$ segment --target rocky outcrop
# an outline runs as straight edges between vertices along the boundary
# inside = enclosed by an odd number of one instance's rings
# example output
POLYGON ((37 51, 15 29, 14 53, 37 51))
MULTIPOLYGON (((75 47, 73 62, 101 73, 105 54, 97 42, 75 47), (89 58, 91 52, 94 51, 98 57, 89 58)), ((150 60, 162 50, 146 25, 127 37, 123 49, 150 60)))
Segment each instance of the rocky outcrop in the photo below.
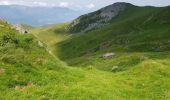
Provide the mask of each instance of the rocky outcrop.
POLYGON ((109 24, 109 21, 113 18, 117 16, 120 12, 125 10, 125 9, 128 5, 132 5, 131 4, 119 2, 120 3, 115 3, 99 10, 95 12, 91 13, 81 16, 75 20, 70 24, 69 30, 72 32, 87 32, 93 29, 101 27, 104 25, 109 24))
POLYGON ((104 21, 110 20, 114 17, 118 15, 120 12, 121 10, 122 12, 125 8, 127 4, 125 3, 115 3, 115 4, 108 6, 102 9, 101 10, 100 16, 104 18, 106 20, 104 21))
POLYGON ((15 29, 20 33, 24 34, 29 33, 21 26, 23 25, 17 24, 15 25, 13 25, 12 28, 15 29))

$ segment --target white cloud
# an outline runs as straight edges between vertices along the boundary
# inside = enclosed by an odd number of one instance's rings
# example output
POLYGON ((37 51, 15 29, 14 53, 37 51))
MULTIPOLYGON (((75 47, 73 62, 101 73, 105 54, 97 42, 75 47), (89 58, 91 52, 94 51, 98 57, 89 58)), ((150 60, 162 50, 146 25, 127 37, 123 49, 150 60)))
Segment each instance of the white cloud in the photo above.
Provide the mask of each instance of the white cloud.
POLYGON ((68 7, 69 5, 69 3, 67 2, 60 2, 59 5, 59 7, 68 7))
POLYGON ((11 4, 7 1, 0 1, 0 5, 9 5, 11 4))
POLYGON ((139 0, 0 0, 0 5, 17 5, 34 6, 41 6, 54 7, 58 6, 56 7, 63 7, 74 8, 93 9, 97 9, 108 5, 118 1, 127 2, 137 5, 141 5, 143 6, 148 5, 161 6, 165 6, 170 5, 170 0, 143 0, 139 2, 139 0))
POLYGON ((33 2, 34 5, 39 6, 47 6, 47 3, 43 2, 33 2))
POLYGON ((91 4, 87 5, 87 8, 92 9, 90 8, 95 8, 95 5, 93 3, 89 3, 91 4))

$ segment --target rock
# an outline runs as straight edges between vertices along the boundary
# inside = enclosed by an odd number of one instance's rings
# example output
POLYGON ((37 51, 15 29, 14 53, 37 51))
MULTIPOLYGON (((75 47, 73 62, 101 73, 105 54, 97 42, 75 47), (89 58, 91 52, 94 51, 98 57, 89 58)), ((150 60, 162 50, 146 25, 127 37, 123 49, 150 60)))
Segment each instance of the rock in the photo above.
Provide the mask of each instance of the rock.
POLYGON ((124 10, 127 4, 128 3, 115 3, 102 9, 101 10, 101 14, 99 14, 103 17, 108 18, 104 20, 111 20, 111 19, 119 14, 119 12, 124 10))
POLYGON ((21 26, 23 25, 17 24, 15 26, 14 24, 12 28, 18 31, 20 33, 25 34, 29 33, 21 26))
POLYGON ((112 57, 116 54, 114 53, 107 53, 102 56, 104 59, 109 59, 114 58, 112 57))
POLYGON ((117 66, 113 66, 111 71, 115 71, 120 67, 117 66))
POLYGON ((122 2, 118 2, 120 3, 115 3, 106 7, 103 8, 95 12, 80 16, 80 17, 73 21, 70 25, 69 30, 77 32, 87 32, 93 30, 93 29, 103 27, 105 25, 109 24, 109 23, 111 20, 112 19, 120 14, 120 12, 124 11, 130 4, 122 2), (78 29, 76 28, 79 27, 78 29))

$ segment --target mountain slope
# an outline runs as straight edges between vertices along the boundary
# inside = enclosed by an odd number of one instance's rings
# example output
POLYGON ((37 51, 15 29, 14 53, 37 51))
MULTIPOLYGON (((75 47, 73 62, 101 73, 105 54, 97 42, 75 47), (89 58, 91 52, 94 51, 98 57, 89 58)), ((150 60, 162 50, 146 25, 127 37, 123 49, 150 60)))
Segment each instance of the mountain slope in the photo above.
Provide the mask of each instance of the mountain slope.
POLYGON ((160 99, 164 100, 169 98, 169 89, 170 91, 169 82, 170 82, 169 77, 170 76, 168 63, 151 60, 145 61, 128 70, 128 71, 117 73, 112 73, 98 70, 94 68, 90 67, 86 69, 76 68, 71 68, 66 66, 65 64, 58 60, 53 58, 50 54, 49 55, 43 46, 38 45, 38 41, 32 36, 27 34, 25 35, 17 33, 17 31, 11 28, 9 24, 0 21, 0 56, 0 99, 5 100, 31 100, 43 99, 74 100, 96 100, 103 99, 101 100, 117 99, 121 100, 128 99, 136 99, 140 100, 147 99, 160 99), (153 62, 152 64, 149 62, 153 62), (156 79, 161 78, 158 80, 156 79))
POLYGON ((95 29, 93 28, 101 27, 105 24, 108 24, 110 20, 118 15, 120 14, 118 13, 120 13, 126 9, 128 9, 128 7, 132 6, 131 4, 127 3, 115 3, 111 5, 110 5, 99 10, 85 15, 83 15, 78 18, 72 22, 69 26, 69 30, 72 32, 85 32, 95 29))
POLYGON ((169 18, 170 16, 169 11, 170 13, 170 7, 144 7, 130 6, 118 15, 110 20, 108 24, 101 27, 85 33, 78 34, 71 38, 57 44, 57 46, 60 50, 57 51, 59 58, 65 61, 69 64, 75 66, 86 66, 91 65, 103 70, 111 71, 111 70, 114 65, 119 66, 119 70, 124 70, 139 63, 140 63, 140 59, 145 58, 154 59, 158 59, 157 56, 165 56, 166 53, 166 58, 169 58, 168 50, 170 49, 169 44, 169 36, 170 38, 169 32, 170 22, 169 18), (112 52, 117 55, 110 60, 104 60, 100 57, 108 52, 112 52))
POLYGON ((82 14, 82 12, 80 11, 75 11, 67 8, 55 7, 31 7, 16 5, 6 5, 8 6, 1 5, 0 8, 0 18, 2 18, 13 24, 19 24, 17 23, 24 24, 28 24, 34 26, 40 26, 52 24, 58 23, 71 21, 72 20, 82 14))
POLYGON ((17 34, 16 30, 11 30, 9 24, 2 22, 0 25, 0 40, 3 45, 0 45, 0 50, 4 52, 0 52, 0 93, 0 99, 25 100, 49 99, 66 100, 145 100, 168 100, 170 97, 170 66, 169 59, 170 61, 169 42, 169 11, 169 7, 160 8, 150 7, 142 7, 130 6, 108 22, 111 23, 85 33, 74 34, 70 34, 68 30, 64 29, 68 27, 68 24, 56 25, 45 28, 34 29, 31 31, 34 36, 17 34), (116 54, 110 59, 103 59, 101 55, 111 52, 116 54), (49 54, 46 49, 52 50, 53 54, 56 53, 55 57, 49 54), (38 41, 43 42, 43 46, 38 44, 38 41), (58 61, 57 57, 58 57, 65 62, 58 61), (72 67, 69 67, 65 64, 72 65, 72 67), (10 33, 9 35, 5 33, 10 33))
POLYGON ((32 33, 38 40, 44 44, 45 44, 46 48, 48 48, 49 51, 54 52, 55 52, 56 49, 54 45, 55 45, 60 42, 65 40, 71 37, 72 35, 67 33, 65 29, 65 26, 69 25, 66 23, 62 23, 64 24, 58 24, 52 25, 48 27, 42 27, 38 28, 30 29, 30 33, 32 33))

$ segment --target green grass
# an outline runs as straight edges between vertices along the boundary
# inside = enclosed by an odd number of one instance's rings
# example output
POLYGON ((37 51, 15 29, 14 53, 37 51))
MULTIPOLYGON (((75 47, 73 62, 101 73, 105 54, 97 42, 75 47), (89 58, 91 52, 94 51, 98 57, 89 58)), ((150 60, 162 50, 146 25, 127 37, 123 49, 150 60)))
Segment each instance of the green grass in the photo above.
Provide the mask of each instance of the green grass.
MULTIPOLYGON (((118 16, 111 21, 109 25, 104 26, 103 28, 97 29, 91 32, 78 34, 74 36, 73 37, 61 42, 56 45, 56 48, 60 48, 57 52, 57 56, 62 60, 66 61, 69 65, 74 66, 94 66, 99 69, 108 70, 114 65, 127 66, 128 64, 125 63, 128 63, 134 62, 135 65, 139 60, 142 55, 146 55, 145 56, 150 58, 151 59, 155 59, 149 56, 151 54, 157 54, 158 52, 162 52, 169 51, 170 47, 169 39, 170 35, 169 36, 170 28, 169 30, 170 24, 170 20, 168 19, 170 15, 168 12, 170 11, 170 7, 161 8, 145 7, 138 7, 130 6, 128 9, 123 12, 118 16), (113 52, 117 54, 116 55, 112 60, 107 60, 105 61, 100 57, 104 54, 109 52, 113 52), (102 45, 107 45, 106 47, 102 48, 104 46, 102 45), (125 58, 123 59, 119 60, 121 59, 119 58, 125 58)), ((131 65, 129 64, 129 68, 131 65)), ((169 53, 166 54, 169 55, 169 53)))
POLYGON ((170 100, 170 62, 169 41, 168 43, 170 29, 169 31, 169 15, 169 7, 165 8, 136 8, 131 7, 113 20, 110 24, 100 29, 95 30, 88 33, 70 34, 64 29, 68 24, 55 25, 45 28, 32 29, 30 32, 34 35, 28 34, 26 35, 18 34, 15 30, 11 29, 9 25, 0 21, 0 27, 3 26, 0 30, 0 95, 0 99, 5 100, 80 100, 170 100), (104 60, 101 56, 108 52, 113 52, 116 54, 112 59, 104 60), (154 17, 146 23, 147 17, 151 15, 154 14, 154 17), (43 42, 44 47, 38 46, 38 41, 43 42), (117 70, 112 71, 112 66, 118 66, 117 70), (108 44, 109 46, 101 48, 103 44, 108 44), (47 52, 50 50, 52 51, 52 56, 47 52))
MULTIPOLYGON (((132 100, 136 99, 137 100, 151 100, 149 99, 158 100, 169 100, 169 91, 170 87, 169 83, 170 81, 169 77, 170 75, 169 70, 170 67, 158 61, 149 60, 141 63, 125 72, 116 73, 116 74, 105 72, 100 71, 95 69, 86 69, 70 68, 59 70, 44 69, 32 71, 28 74, 23 74, 23 68, 17 68, 10 66, 6 66, 6 73, 11 73, 5 76, 4 74, 1 79, 4 77, 10 80, 9 83, 17 84, 18 86, 19 82, 14 83, 11 80, 14 78, 17 78, 23 81, 24 79, 28 82, 26 79, 32 79, 33 85, 27 86, 22 90, 15 90, 12 86, 11 88, 2 86, 6 86, 7 82, 3 85, 0 86, 2 91, 0 95, 1 99, 14 99, 12 100, 19 99, 35 99, 33 100, 40 99, 46 99, 73 100, 77 99, 78 100, 113 100, 111 99, 123 100, 127 99, 132 100), (13 70, 15 72, 15 76, 12 75, 13 70)), ((3 83, 5 82, 0 82, 3 83)))
MULTIPOLYGON (((118 16, 111 21, 111 24, 107 25, 100 29, 97 29, 87 33, 83 33, 75 34, 62 41, 58 42, 54 45, 52 45, 55 51, 55 55, 72 67, 80 67, 80 69, 87 71, 85 75, 90 75, 90 80, 88 77, 87 79, 89 83, 86 83, 86 79, 82 79, 84 80, 79 83, 85 83, 88 87, 79 86, 74 95, 78 95, 81 93, 80 99, 93 99, 110 100, 114 99, 119 100, 138 100, 142 99, 147 100, 153 99, 152 100, 169 100, 169 86, 170 88, 169 79, 169 70, 170 66, 169 59, 170 61, 169 42, 170 23, 169 16, 170 16, 168 12, 170 11, 169 7, 161 8, 146 7, 144 8, 134 7, 130 7, 118 16), (104 60, 101 56, 109 52, 113 52, 116 54, 113 58, 108 60, 104 60), (118 69, 112 72, 112 66, 118 66, 118 69), (103 44, 107 44, 106 48, 102 48, 103 44), (84 91, 82 92, 82 87, 84 87, 84 91), (95 93, 99 90, 98 94, 95 93)), ((65 98, 71 97, 70 95, 65 98)), ((72 90, 70 93, 74 93, 72 90)))
POLYGON ((62 24, 59 24, 50 26, 46 28, 44 27, 32 29, 30 31, 36 38, 47 46, 47 48, 51 50, 52 51, 56 50, 57 49, 53 46, 60 42, 65 40, 70 37, 71 37, 71 34, 69 34, 65 31, 64 27, 68 24, 66 23, 62 24))
MULTIPOLYGON (((39 72, 29 73, 32 75, 27 75, 27 77, 23 74, 21 68, 18 72, 15 77, 23 79, 27 79, 25 78, 31 79, 34 85, 28 86, 23 90, 16 90, 12 88, 5 90, 4 88, 0 95, 2 99, 14 99, 50 99, 69 100, 67 99, 75 100, 73 99, 84 100, 110 100, 114 99, 123 100, 127 99, 132 100, 136 99, 139 100, 151 100, 149 99, 157 100, 161 100, 159 99, 165 100, 169 98, 169 88, 170 90, 169 84, 170 80, 169 79, 169 66, 167 66, 155 61, 149 60, 149 61, 141 63, 128 71, 115 74, 104 72, 99 71, 94 69, 88 70, 77 69, 57 70, 51 70, 47 69, 35 70, 39 72), (20 74, 24 77, 19 76, 20 74)), ((13 67, 16 70, 14 67, 6 66, 11 68, 9 69, 5 68, 9 74, 13 67)), ((11 78, 5 77, 10 80, 11 84, 11 78)))

